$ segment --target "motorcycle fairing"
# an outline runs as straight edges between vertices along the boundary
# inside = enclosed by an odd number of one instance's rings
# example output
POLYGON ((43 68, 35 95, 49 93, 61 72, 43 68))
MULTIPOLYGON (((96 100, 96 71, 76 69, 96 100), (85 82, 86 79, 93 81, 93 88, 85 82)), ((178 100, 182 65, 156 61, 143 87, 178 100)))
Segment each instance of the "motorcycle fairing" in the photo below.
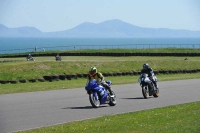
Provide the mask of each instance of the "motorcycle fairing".
POLYGON ((104 104, 106 102, 108 93, 107 92, 104 87, 98 84, 95 79, 93 80, 88 82, 86 85, 85 89, 88 91, 92 91, 93 95, 97 98, 98 98, 98 93, 100 97, 100 104, 104 104))

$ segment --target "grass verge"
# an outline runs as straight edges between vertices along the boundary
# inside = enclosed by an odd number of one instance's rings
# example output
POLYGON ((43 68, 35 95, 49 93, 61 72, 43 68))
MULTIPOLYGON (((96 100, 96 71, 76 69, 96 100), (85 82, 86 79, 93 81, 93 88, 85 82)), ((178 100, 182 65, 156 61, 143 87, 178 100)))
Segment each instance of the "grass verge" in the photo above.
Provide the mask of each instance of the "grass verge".
POLYGON ((199 132, 200 128, 199 124, 200 122, 200 102, 192 102, 194 103, 180 104, 182 105, 171 106, 160 108, 147 110, 116 115, 110 116, 102 116, 104 117, 94 119, 75 122, 68 123, 55 126, 41 128, 22 132, 19 133, 67 133, 104 133, 148 133, 195 133, 199 132))
MULTIPOLYGON (((40 91, 55 90, 64 89, 83 88, 85 87, 85 84, 87 80, 86 78, 80 78, 76 79, 60 81, 46 82, 27 83, 9 84, 5 84, 0 86, 0 94, 8 94, 14 93, 31 92, 40 91)), ((158 80, 161 81, 175 80, 188 79, 193 79, 200 78, 200 74, 198 73, 193 73, 191 74, 174 74, 162 75, 164 74, 157 75, 158 80)), ((139 77, 139 75, 137 76, 129 76, 109 77, 105 77, 106 80, 111 80, 113 84, 113 85, 122 84, 128 84, 137 83, 137 81, 139 77)), ((139 88, 139 85, 138 86, 139 88)))
POLYGON ((54 58, 55 57, 37 57, 35 58, 36 62, 29 62, 25 61, 21 62, 13 62, 1 63, 0 68, 0 80, 15 80, 26 79, 41 78, 46 75, 57 75, 66 73, 67 74, 78 74, 76 73, 83 74, 88 73, 88 69, 92 66, 96 66, 100 72, 121 72, 140 71, 142 68, 142 64, 147 62, 155 71, 158 70, 186 70, 199 69, 200 63, 200 57, 188 57, 188 60, 184 60, 184 57, 142 57, 138 56, 124 57, 108 57, 90 56, 92 57, 86 56, 73 57, 71 56, 69 57, 65 56, 61 62, 56 62, 54 58), (112 65, 115 64, 114 66, 112 65))

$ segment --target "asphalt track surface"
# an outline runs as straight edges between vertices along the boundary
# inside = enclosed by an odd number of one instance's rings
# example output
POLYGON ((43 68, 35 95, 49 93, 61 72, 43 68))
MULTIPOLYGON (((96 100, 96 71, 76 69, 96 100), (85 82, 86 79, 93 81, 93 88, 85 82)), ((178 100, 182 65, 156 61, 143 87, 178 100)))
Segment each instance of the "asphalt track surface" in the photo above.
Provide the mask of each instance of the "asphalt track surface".
POLYGON ((160 94, 158 98, 152 97, 148 99, 144 99, 139 84, 112 85, 112 88, 117 96, 117 105, 112 107, 108 105, 101 105, 101 107, 96 109, 92 107, 89 101, 88 96, 83 88, 49 91, 35 92, 0 95, 0 133, 14 132, 19 131, 53 125, 75 121, 83 120, 88 119, 99 117, 107 115, 111 115, 129 112, 133 112, 147 109, 156 108, 173 105, 193 102, 200 101, 200 96, 199 98, 200 90, 199 85, 200 79, 193 79, 189 80, 183 80, 169 81, 159 82, 160 94))

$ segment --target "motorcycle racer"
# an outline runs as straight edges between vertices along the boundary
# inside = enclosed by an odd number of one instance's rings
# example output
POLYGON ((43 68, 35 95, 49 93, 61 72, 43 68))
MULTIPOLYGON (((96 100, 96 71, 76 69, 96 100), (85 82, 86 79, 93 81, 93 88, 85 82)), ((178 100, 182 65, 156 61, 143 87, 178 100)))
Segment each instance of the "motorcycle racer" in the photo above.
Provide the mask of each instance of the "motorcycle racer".
POLYGON ((32 58, 32 55, 30 53, 27 57, 28 59, 32 58))
POLYGON ((30 54, 26 57, 28 62, 28 60, 32 60, 35 61, 31 54, 30 54))
POLYGON ((110 96, 113 97, 114 97, 114 96, 112 92, 111 87, 105 82, 104 77, 101 72, 97 72, 97 68, 96 67, 92 67, 89 69, 89 73, 87 79, 88 77, 88 80, 96 79, 97 83, 101 85, 107 89, 110 93, 110 96))
POLYGON ((141 73, 147 73, 149 78, 154 84, 156 88, 158 88, 157 81, 157 80, 154 73, 153 69, 150 67, 148 63, 144 63, 146 64, 143 64, 143 70, 142 68, 141 73))

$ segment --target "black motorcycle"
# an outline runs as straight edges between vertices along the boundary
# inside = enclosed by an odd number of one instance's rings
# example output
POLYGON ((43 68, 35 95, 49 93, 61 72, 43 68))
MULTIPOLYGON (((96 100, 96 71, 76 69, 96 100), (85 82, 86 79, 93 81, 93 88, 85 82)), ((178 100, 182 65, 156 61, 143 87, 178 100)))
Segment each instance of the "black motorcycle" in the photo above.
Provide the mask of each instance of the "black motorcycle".
POLYGON ((61 61, 62 60, 60 56, 56 56, 55 59, 57 61, 61 61))
POLYGON ((35 61, 33 57, 27 57, 27 61, 35 61))
MULTIPOLYGON (((154 83, 150 79, 148 76, 148 74, 144 73, 143 72, 140 76, 139 80, 138 78, 138 82, 139 82, 142 89, 142 93, 144 98, 146 99, 153 95, 154 97, 158 97, 159 95, 159 89, 155 87, 154 83)), ((155 78, 156 82, 157 80, 156 76, 152 77, 155 78)))

